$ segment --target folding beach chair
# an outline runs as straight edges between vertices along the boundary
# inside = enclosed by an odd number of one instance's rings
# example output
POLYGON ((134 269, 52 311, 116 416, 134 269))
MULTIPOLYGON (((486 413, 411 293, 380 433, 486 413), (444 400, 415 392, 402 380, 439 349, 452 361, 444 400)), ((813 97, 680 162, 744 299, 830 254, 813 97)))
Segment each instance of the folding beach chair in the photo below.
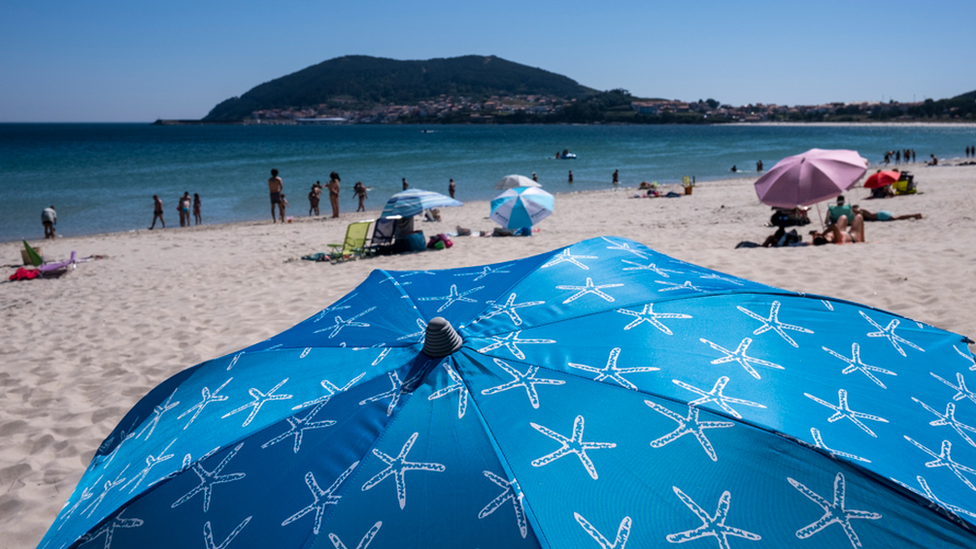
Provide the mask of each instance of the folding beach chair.
POLYGON ((332 250, 329 255, 331 260, 335 261, 339 261, 363 255, 368 233, 373 220, 362 220, 364 221, 355 222, 348 225, 344 241, 342 244, 327 244, 332 250))
POLYGON ((397 221, 402 217, 397 215, 397 216, 382 217, 376 220, 373 230, 372 238, 369 245, 365 247, 366 255, 377 255, 381 248, 389 247, 393 244, 397 221))
POLYGON ((66 272, 69 268, 74 269, 76 266, 76 259, 75 261, 76 252, 72 251, 69 260, 61 262, 47 262, 23 239, 26 252, 32 265, 37 268, 42 277, 47 276, 57 276, 66 272))

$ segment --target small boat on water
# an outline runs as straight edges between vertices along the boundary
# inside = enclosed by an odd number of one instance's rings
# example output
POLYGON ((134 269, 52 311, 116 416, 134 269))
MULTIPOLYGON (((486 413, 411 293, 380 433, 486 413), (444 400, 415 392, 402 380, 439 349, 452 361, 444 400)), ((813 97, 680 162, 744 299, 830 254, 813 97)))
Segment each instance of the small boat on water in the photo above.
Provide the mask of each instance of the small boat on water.
POLYGON ((577 155, 574 153, 569 152, 568 149, 564 149, 561 153, 557 153, 556 157, 559 159, 576 159, 577 155))

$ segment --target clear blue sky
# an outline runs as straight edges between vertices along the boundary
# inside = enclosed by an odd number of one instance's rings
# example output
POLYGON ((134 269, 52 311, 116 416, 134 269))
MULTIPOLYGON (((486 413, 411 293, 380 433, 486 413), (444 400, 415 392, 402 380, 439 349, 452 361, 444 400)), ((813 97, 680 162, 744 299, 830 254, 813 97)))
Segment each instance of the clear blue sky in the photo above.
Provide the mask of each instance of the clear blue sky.
POLYGON ((491 55, 556 72, 596 89, 625 88, 637 96, 689 100, 712 98, 735 105, 751 103, 809 104, 833 101, 940 99, 976 89, 976 0, 903 1, 827 0, 818 2, 708 0, 661 2, 655 0, 531 2, 468 2, 363 0, 355 1, 170 0, 162 2, 103 0, 3 0, 0 12, 0 122, 37 121, 150 121, 160 118, 201 118, 219 101, 242 94, 258 84, 340 55, 360 54, 399 59, 423 59, 471 54, 491 55))

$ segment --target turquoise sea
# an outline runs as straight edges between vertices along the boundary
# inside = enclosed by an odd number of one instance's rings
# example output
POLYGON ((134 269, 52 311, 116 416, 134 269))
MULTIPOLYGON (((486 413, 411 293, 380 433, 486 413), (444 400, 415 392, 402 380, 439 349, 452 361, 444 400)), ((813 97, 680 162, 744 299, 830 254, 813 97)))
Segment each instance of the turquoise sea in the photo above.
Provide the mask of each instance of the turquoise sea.
MULTIPOLYGON (((488 200, 497 194, 492 185, 503 176, 515 173, 531 176, 534 171, 549 192, 610 188, 612 171, 619 170, 620 184, 633 187, 642 181, 677 182, 686 174, 701 183, 730 176, 732 165, 751 173, 760 158, 768 169, 782 158, 814 147, 856 149, 873 163, 881 162, 885 150, 912 148, 917 151, 916 179, 924 182, 923 160, 934 154, 941 160, 964 157, 965 147, 976 144, 976 125, 764 125, 668 126, 227 126, 154 126, 146 124, 0 124, 0 241, 43 238, 40 211, 53 203, 58 211, 58 234, 72 236, 147 228, 152 220, 152 194, 162 197, 168 227, 179 227, 175 201, 185 191, 202 195, 204 223, 268 219, 270 211, 266 182, 271 168, 279 169, 290 205, 288 215, 302 216, 308 213, 307 193, 316 179, 325 183, 331 170, 339 173, 342 180, 341 212, 354 212, 353 184, 359 180, 371 188, 366 207, 379 210, 389 196, 401 189, 401 178, 406 178, 412 187, 446 193, 450 177, 456 181, 459 200, 488 200), (567 149, 579 155, 576 160, 555 160, 555 153, 567 149), (569 170, 574 172, 574 184, 566 183, 569 170)), ((321 211, 326 215, 329 201, 323 199, 321 211)))

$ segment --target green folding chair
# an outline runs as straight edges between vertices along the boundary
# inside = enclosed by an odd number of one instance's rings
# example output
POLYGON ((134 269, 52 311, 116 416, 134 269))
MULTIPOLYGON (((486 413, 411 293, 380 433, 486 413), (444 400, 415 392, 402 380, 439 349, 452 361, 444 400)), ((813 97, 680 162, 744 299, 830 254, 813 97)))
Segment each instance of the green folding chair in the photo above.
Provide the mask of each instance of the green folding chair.
POLYGON ((332 261, 341 261, 358 257, 363 255, 370 227, 374 220, 362 220, 364 221, 355 222, 348 225, 345 237, 344 242, 340 244, 327 244, 331 249, 329 256, 332 261))

